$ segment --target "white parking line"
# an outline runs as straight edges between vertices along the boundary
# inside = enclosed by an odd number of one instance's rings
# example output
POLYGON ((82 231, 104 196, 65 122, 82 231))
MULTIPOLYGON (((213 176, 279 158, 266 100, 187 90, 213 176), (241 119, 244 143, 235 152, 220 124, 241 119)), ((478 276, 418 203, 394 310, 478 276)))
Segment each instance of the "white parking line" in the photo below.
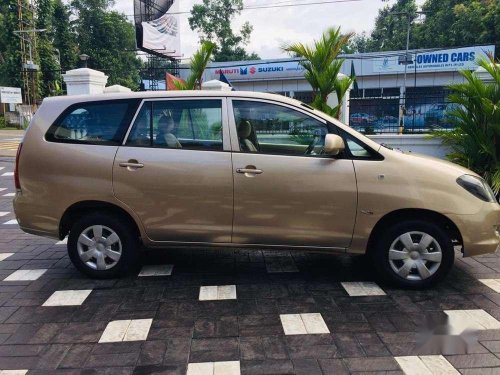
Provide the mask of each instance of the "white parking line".
POLYGON ((495 292, 500 293, 500 279, 479 279, 480 282, 487 286, 495 291, 495 292))
POLYGON ((448 315, 448 323, 450 327, 450 335, 458 335, 467 330, 477 330, 496 329, 500 329, 500 322, 481 308, 476 310, 447 310, 443 311, 448 315))
POLYGON ((167 264, 163 264, 161 265, 144 265, 141 270, 138 276, 143 277, 166 276, 170 276, 172 273, 173 269, 173 265, 167 264))
POLYGON ((20 369, 16 370, 0 370, 0 375, 25 375, 30 370, 24 369, 20 369))
POLYGON ((2 223, 5 225, 13 225, 18 224, 17 220, 15 219, 2 223))
POLYGON ((0 188, 0 192, 2 192, 3 191, 8 189, 6 188, 0 188))
POLYGON ((215 300, 237 299, 236 293, 236 289, 235 285, 227 285, 223 286, 204 286, 200 287, 199 298, 200 301, 215 300))
POLYGON ((125 341, 142 341, 146 340, 152 323, 152 319, 135 319, 131 320, 123 320, 111 321, 106 327, 98 343, 120 342, 125 341))
POLYGON ((6 172, 1 175, 3 176, 13 176, 14 174, 14 172, 6 172))
POLYGON ((387 295, 376 283, 370 282, 341 282, 341 284, 346 291, 350 296, 374 296, 387 295))
POLYGON ((460 373, 441 355, 429 355, 425 356, 411 356, 395 357, 395 358, 405 375, 459 375, 460 373))
POLYGON ((46 269, 34 269, 32 270, 26 269, 24 270, 18 270, 6 277, 3 281, 32 281, 36 280, 41 276, 48 270, 46 269))
POLYGON ((14 197, 15 195, 15 193, 6 193, 8 194, 4 194, 3 197, 14 197))
POLYGON ((330 332, 320 313, 304 313, 302 314, 281 314, 280 318, 283 328, 285 335, 317 334, 330 333, 330 332))
POLYGON ((8 215, 10 212, 1 212, 0 210, 0 217, 8 215))
POLYGON ((0 253, 0 261, 2 261, 8 258, 13 255, 15 254, 13 253, 0 253))
POLYGON ((187 375, 241 375, 240 365, 240 361, 227 361, 225 362, 215 362, 193 363, 188 363, 187 375))
POLYGON ((92 291, 91 289, 89 290, 74 290, 56 291, 44 302, 42 306, 77 306, 81 305, 86 299, 92 291))
POLYGON ((57 242, 56 241, 56 245, 63 245, 67 244, 68 237, 65 237, 64 239, 57 242))

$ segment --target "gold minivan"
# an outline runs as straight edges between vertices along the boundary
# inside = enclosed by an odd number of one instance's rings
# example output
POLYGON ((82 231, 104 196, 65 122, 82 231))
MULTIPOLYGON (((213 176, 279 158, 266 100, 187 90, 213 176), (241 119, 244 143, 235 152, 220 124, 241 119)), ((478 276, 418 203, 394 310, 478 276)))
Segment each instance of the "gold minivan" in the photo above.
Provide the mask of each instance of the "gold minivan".
POLYGON ((276 95, 250 92, 174 91, 56 97, 45 99, 33 119, 18 150, 15 177, 17 191, 13 206, 20 226, 27 233, 61 239, 68 235, 68 254, 78 269, 93 277, 114 277, 136 265, 141 245, 148 247, 208 246, 368 254, 381 275, 396 285, 411 287, 424 287, 435 283, 449 271, 457 248, 466 256, 495 252, 499 242, 500 207, 491 189, 478 175, 464 168, 438 159, 403 153, 381 146, 338 121, 298 101, 276 95))

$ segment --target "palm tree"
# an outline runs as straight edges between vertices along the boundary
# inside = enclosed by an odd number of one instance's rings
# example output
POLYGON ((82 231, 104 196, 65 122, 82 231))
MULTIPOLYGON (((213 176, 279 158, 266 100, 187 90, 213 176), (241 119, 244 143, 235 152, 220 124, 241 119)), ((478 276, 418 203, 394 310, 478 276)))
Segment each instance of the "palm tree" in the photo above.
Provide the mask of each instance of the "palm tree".
POLYGON ((464 79, 464 83, 450 85, 452 92, 449 96, 450 101, 457 105, 447 113, 450 123, 455 126, 454 131, 435 131, 432 136, 442 138, 444 144, 449 145, 453 151, 446 157, 451 161, 466 167, 481 175, 490 185, 496 194, 500 194, 500 68, 499 61, 495 62, 492 55, 489 60, 485 59, 478 61, 478 65, 483 68, 492 77, 492 82, 485 82, 474 72, 466 70, 459 72, 464 79))
POLYGON ((299 43, 283 45, 283 50, 296 57, 301 57, 300 65, 304 66, 305 72, 304 76, 310 84, 313 90, 314 98, 312 106, 320 110, 337 118, 340 117, 341 102, 350 86, 355 81, 353 77, 338 78, 344 59, 338 59, 338 55, 347 44, 353 35, 352 33, 345 34, 341 34, 340 28, 329 28, 323 34, 319 40, 315 40, 312 47, 299 43), (337 93, 338 105, 332 108, 327 104, 327 97, 333 92, 337 93))
POLYGON ((215 44, 209 41, 203 41, 200 48, 195 52, 191 58, 190 69, 191 73, 186 81, 173 81, 178 90, 192 90, 201 89, 202 77, 207 65, 210 61, 214 50, 216 46, 215 44))

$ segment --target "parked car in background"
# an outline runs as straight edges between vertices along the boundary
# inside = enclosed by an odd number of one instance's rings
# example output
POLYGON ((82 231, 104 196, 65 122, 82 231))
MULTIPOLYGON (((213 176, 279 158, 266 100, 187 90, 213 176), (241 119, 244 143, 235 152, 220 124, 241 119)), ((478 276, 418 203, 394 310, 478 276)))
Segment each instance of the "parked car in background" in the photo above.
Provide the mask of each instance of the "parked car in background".
POLYGON ((181 246, 308 250, 369 255, 379 274, 398 286, 425 287, 434 284, 449 272, 455 257, 454 247, 460 246, 464 257, 494 252, 499 242, 500 207, 488 185, 477 174, 454 164, 422 156, 405 154, 385 148, 338 121, 298 101, 277 95, 248 92, 171 91, 74 96, 45 98, 29 127, 16 157, 14 208, 20 227, 28 233, 60 239, 68 236, 68 253, 75 266, 91 277, 115 277, 136 266, 141 247, 164 248, 181 246))

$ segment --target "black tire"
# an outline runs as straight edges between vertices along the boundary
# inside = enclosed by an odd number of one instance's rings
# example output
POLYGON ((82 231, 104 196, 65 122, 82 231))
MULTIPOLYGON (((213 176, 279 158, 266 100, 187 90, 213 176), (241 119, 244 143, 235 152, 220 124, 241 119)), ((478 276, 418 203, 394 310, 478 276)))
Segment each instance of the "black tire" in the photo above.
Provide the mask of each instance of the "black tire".
MULTIPOLYGON (((380 276, 386 281, 399 287, 420 289, 429 287, 434 285, 447 275, 454 263, 454 248, 451 240, 449 236, 441 227, 434 223, 421 220, 407 220, 392 225, 375 239, 375 246, 371 253, 375 267, 380 276), (409 232, 420 232, 428 234, 434 238, 440 247, 442 255, 440 265, 436 267, 436 271, 428 277, 417 280, 410 280, 399 275, 392 267, 389 261, 389 251, 394 241, 400 236, 409 232)), ((416 267, 410 271, 415 274, 419 273, 416 267)), ((401 263, 405 262, 402 259, 401 263)))
MULTIPOLYGON (((68 254, 72 262, 77 269, 86 275, 95 278, 104 279, 117 277, 125 275, 138 265, 140 242, 135 229, 125 220, 116 215, 98 212, 95 212, 84 215, 75 222, 71 228, 68 239, 68 254), (78 241, 80 234, 90 227, 97 225, 103 226, 112 230, 118 235, 121 246, 121 256, 111 268, 103 270, 99 270, 92 268, 80 258, 78 250, 78 241)), ((106 258, 108 262, 112 262, 111 258, 106 258)))

